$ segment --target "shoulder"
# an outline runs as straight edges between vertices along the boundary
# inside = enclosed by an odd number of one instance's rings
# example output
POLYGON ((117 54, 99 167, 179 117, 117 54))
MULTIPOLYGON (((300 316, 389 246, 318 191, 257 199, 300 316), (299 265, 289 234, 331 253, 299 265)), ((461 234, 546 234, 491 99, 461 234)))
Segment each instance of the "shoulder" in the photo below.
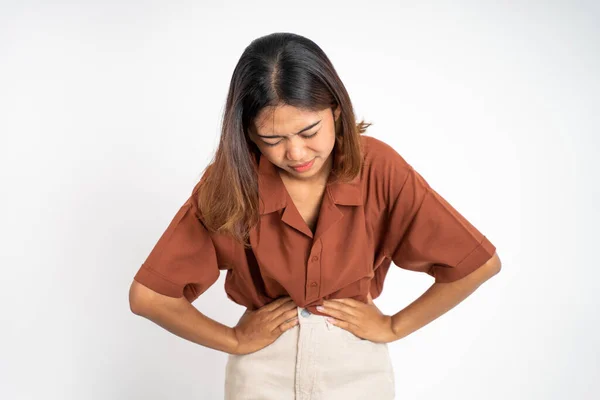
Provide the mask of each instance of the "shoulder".
POLYGON ((393 147, 387 143, 379 139, 366 135, 361 135, 363 147, 363 172, 365 179, 369 180, 369 186, 389 189, 396 186, 396 191, 414 170, 404 157, 393 147))
POLYGON ((363 147, 364 162, 375 167, 391 166, 393 163, 396 167, 409 169, 412 167, 397 150, 389 144, 380 139, 366 135, 361 135, 363 147))

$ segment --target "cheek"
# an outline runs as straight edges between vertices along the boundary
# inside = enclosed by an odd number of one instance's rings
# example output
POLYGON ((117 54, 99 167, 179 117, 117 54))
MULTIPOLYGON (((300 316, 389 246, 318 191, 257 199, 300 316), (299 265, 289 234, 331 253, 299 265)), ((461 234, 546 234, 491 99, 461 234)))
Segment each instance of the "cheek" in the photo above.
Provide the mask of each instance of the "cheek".
POLYGON ((281 150, 279 146, 272 148, 268 146, 261 146, 260 150, 261 150, 262 154, 272 163, 278 166, 281 166, 284 159, 285 153, 281 150))
POLYGON ((273 156, 277 151, 277 146, 273 147, 266 145, 263 143, 258 143, 257 146, 263 155, 267 156, 267 158, 272 158, 273 156))
POLYGON ((335 136, 332 134, 323 139, 319 144, 319 151, 323 152, 324 153, 328 153, 332 151, 334 147, 335 143, 335 136))

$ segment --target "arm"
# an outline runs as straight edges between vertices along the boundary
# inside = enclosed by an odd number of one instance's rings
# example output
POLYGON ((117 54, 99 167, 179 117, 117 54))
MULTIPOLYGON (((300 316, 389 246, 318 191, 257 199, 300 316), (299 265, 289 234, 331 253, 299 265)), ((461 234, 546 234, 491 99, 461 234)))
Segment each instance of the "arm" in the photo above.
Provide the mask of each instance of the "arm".
POLYGON ((454 307, 471 294, 483 283, 496 274, 501 270, 501 262, 496 252, 491 259, 470 274, 456 281, 448 283, 435 283, 422 295, 409 305, 391 317, 392 321, 392 329, 399 339, 407 336, 445 313, 454 307))
POLYGON ((129 299, 131 311, 152 321, 165 329, 178 336, 206 347, 230 353, 237 347, 237 340, 233 329, 210 318, 201 313, 184 297, 176 298, 163 295, 156 292, 133 280, 129 293, 129 299))

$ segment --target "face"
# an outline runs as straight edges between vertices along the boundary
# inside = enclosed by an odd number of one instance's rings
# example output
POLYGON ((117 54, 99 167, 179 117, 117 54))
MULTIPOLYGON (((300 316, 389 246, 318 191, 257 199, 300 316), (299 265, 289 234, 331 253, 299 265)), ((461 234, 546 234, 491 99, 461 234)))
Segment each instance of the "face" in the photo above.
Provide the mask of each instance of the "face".
POLYGON ((254 129, 250 130, 250 139, 257 145, 263 156, 279 168, 281 172, 290 178, 308 181, 321 177, 329 172, 331 168, 331 157, 335 142, 335 120, 339 119, 340 111, 339 105, 335 110, 335 119, 330 107, 319 111, 309 111, 287 105, 275 107, 269 107, 262 110, 254 121, 254 129))

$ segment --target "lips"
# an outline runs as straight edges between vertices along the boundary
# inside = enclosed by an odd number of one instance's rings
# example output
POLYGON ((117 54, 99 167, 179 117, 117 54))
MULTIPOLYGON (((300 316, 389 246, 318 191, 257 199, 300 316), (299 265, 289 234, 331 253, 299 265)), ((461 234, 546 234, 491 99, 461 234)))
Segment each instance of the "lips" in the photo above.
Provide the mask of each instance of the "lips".
POLYGON ((303 173, 310 170, 313 166, 315 161, 315 158, 307 163, 301 164, 294 166, 289 166, 298 173, 303 173))
POLYGON ((312 160, 305 163, 291 166, 291 168, 299 168, 304 167, 308 165, 312 162, 312 161, 312 160))

